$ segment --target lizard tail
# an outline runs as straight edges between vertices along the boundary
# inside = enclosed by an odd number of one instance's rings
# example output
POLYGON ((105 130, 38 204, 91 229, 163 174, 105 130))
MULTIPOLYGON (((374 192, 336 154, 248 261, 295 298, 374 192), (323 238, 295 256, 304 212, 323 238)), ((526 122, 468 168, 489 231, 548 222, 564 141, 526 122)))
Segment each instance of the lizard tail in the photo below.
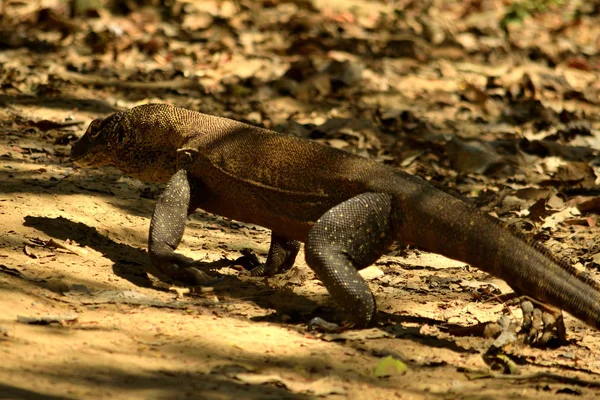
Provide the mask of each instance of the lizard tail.
POLYGON ((589 277, 565 262, 559 260, 542 245, 509 230, 500 221, 445 193, 432 196, 426 188, 410 200, 411 208, 401 206, 400 215, 406 215, 398 230, 400 235, 413 239, 407 241, 423 248, 470 264, 504 280, 519 293, 566 311, 595 328, 600 329, 600 285, 589 277))

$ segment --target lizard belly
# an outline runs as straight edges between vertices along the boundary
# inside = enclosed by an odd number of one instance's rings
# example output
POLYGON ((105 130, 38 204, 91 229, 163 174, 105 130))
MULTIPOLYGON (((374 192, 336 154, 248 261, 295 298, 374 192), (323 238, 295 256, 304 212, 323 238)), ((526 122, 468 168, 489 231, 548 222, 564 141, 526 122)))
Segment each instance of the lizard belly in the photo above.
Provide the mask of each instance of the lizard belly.
POLYGON ((281 200, 268 201, 258 196, 240 190, 233 190, 227 193, 219 193, 211 192, 211 198, 199 205, 203 210, 242 222, 254 224, 264 227, 292 239, 304 242, 308 232, 318 217, 323 213, 317 204, 294 202, 293 210, 285 205, 287 199, 281 200))
POLYGON ((320 191, 298 191, 284 190, 258 182, 245 179, 241 179, 214 168, 207 168, 205 164, 201 170, 204 174, 198 174, 192 171, 192 176, 201 176, 201 192, 198 196, 195 206, 209 212, 243 222, 255 224, 269 229, 294 240, 305 241, 308 232, 316 220, 330 208, 344 200, 337 190, 334 195, 320 191))
MULTIPOLYGON (((345 173, 346 168, 336 164, 328 168, 308 172, 304 167, 306 163, 294 163, 285 158, 283 154, 270 154, 280 147, 268 146, 269 152, 257 155, 238 151, 227 152, 222 149, 209 151, 202 147, 189 173, 198 180, 206 190, 205 201, 199 202, 198 207, 210 212, 237 220, 262 226, 294 240, 305 241, 309 230, 318 219, 329 209, 350 198, 367 190, 368 175, 382 176, 379 165, 370 162, 361 169, 361 174, 345 173)), ((324 163, 322 158, 327 156, 334 161, 336 154, 341 161, 355 160, 350 155, 343 152, 318 156, 321 147, 314 148, 307 148, 297 154, 314 154, 309 165, 324 163)), ((289 145, 288 140, 297 141, 284 137, 282 145, 289 145)), ((227 150, 232 146, 224 146, 227 150)))

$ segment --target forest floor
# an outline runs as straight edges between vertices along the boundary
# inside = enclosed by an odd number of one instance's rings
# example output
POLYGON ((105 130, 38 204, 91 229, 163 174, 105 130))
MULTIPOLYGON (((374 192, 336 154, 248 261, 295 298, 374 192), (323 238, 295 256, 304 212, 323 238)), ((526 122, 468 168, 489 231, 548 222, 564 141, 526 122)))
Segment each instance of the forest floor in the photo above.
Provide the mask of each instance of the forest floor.
POLYGON ((413 248, 396 247, 363 273, 378 301, 378 324, 375 328, 332 334, 309 332, 305 324, 316 315, 338 316, 335 305, 300 253, 295 266, 286 274, 267 279, 254 277, 234 262, 249 248, 264 260, 269 246, 268 230, 199 211, 190 217, 180 251, 190 257, 207 261, 230 260, 219 271, 225 279, 199 291, 159 280, 150 273, 146 248, 149 220, 161 186, 125 177, 112 167, 93 170, 75 169, 69 159, 69 148, 93 119, 140 104, 162 102, 232 118, 319 141, 422 176, 437 187, 470 202, 544 244, 559 257, 599 280, 600 146, 600 28, 597 5, 566 2, 541 10, 512 8, 504 1, 347 1, 301 0, 175 1, 160 7, 157 1, 114 1, 111 8, 98 7, 99 2, 74 2, 74 10, 57 1, 22 2, 11 0, 2 2, 0 36, 0 399, 186 398, 209 399, 538 399, 600 398, 600 332, 565 314, 568 341, 559 347, 538 347, 518 342, 500 346, 497 357, 490 357, 497 343, 469 328, 498 320, 503 314, 519 322, 520 308, 498 300, 498 294, 512 291, 506 283, 470 266, 413 248))

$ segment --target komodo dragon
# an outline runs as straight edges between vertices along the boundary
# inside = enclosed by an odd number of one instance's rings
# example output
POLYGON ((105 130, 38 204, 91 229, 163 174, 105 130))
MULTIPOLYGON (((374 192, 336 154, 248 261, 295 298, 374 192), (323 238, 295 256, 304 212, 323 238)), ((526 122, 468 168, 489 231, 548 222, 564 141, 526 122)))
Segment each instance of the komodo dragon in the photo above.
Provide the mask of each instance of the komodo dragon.
POLYGON ((198 208, 237 220, 262 226, 272 230, 271 244, 266 263, 253 273, 268 276, 283 272, 292 266, 301 242, 305 243, 306 261, 339 305, 343 306, 355 328, 366 327, 374 321, 376 306, 373 294, 357 271, 376 261, 392 243, 413 244, 423 249, 465 262, 504 280, 518 293, 567 311, 593 327, 600 328, 600 286, 577 273, 576 269, 556 259, 545 248, 508 231, 498 220, 477 211, 474 207, 435 188, 422 179, 370 160, 308 140, 282 134, 232 120, 162 104, 147 104, 93 121, 82 138, 73 145, 71 155, 76 166, 93 167, 112 164, 126 174, 144 181, 168 182, 155 208, 150 225, 149 250, 151 261, 159 270, 173 278, 193 283, 201 283, 208 276, 197 268, 193 260, 174 252, 182 238, 187 216, 198 208))

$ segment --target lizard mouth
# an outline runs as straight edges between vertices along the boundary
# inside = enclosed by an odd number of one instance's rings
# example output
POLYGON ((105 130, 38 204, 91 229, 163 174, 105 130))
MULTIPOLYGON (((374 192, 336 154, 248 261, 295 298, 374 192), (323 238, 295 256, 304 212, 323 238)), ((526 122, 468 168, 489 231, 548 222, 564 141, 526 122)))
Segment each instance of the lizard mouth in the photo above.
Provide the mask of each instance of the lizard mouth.
POLYGON ((71 149, 71 159, 76 166, 81 167, 87 167, 98 166, 103 165, 109 163, 105 160, 102 160, 103 156, 100 146, 89 146, 88 143, 81 143, 84 138, 81 138, 80 140, 74 143, 71 149))
POLYGON ((89 137, 87 134, 83 136, 72 145, 70 155, 71 159, 76 166, 82 167, 86 167, 91 165, 97 156, 98 152, 93 152, 93 146, 89 139, 89 137))
POLYGON ((71 159, 76 166, 81 167, 85 167, 105 165, 109 163, 108 156, 105 151, 106 147, 106 140, 102 135, 98 135, 100 132, 99 127, 101 120, 95 120, 90 125, 84 135, 72 145, 70 155, 71 159))

